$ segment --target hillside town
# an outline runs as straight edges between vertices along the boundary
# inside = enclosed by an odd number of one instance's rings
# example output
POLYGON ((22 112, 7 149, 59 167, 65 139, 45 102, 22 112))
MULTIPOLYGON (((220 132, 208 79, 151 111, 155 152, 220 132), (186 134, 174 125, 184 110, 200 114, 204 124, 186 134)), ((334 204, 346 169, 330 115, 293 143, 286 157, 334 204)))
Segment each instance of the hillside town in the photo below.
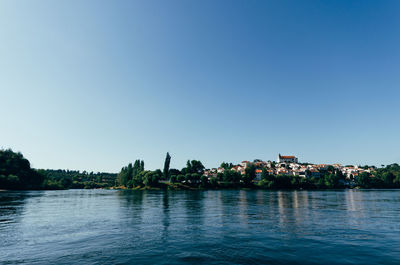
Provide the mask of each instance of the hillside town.
POLYGON ((360 174, 365 172, 372 173, 374 169, 373 167, 363 167, 355 165, 348 165, 344 166, 340 164, 320 164, 300 163, 297 157, 292 155, 283 155, 279 154, 276 161, 263 161, 259 159, 255 159, 253 162, 247 161, 242 161, 240 164, 208 169, 204 171, 203 175, 210 178, 212 177, 216 177, 218 173, 224 173, 225 170, 229 169, 238 172, 244 176, 246 170, 249 166, 254 165, 256 169, 256 176, 255 180, 257 181, 261 180, 263 171, 270 175, 284 175, 308 178, 317 178, 321 177, 321 174, 325 172, 340 172, 350 181, 355 179, 360 174))

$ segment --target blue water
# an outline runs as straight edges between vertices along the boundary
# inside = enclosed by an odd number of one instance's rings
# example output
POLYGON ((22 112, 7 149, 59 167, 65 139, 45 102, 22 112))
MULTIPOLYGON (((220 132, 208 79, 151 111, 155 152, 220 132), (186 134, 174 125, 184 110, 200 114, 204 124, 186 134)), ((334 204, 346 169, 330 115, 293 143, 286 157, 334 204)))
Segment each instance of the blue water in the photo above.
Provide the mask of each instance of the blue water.
POLYGON ((36 191, 22 192, 0 191, 0 264, 259 264, 264 263, 289 264, 400 264, 400 190, 373 190, 361 191, 355 190, 333 191, 252 191, 236 190, 214 191, 128 191, 106 190, 69 190, 65 191, 36 191))

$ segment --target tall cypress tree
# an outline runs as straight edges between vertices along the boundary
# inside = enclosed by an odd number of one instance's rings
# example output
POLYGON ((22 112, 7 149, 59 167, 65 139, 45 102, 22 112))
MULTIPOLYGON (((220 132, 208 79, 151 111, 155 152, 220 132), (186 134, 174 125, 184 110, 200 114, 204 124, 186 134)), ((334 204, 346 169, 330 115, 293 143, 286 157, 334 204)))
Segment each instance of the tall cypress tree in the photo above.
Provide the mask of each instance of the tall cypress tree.
POLYGON ((127 167, 123 167, 117 177, 117 178, 119 185, 124 186, 126 186, 128 180, 128 176, 127 171, 128 173, 128 169, 127 167))
POLYGON ((131 178, 134 179, 136 177, 139 172, 140 163, 139 160, 135 160, 132 172, 132 174, 131 178))
POLYGON ((143 159, 140 163, 140 171, 144 171, 144 162, 143 159))
POLYGON ((165 180, 168 180, 169 176, 169 172, 170 164, 171 156, 169 155, 169 151, 168 153, 167 151, 164 165, 164 169, 163 174, 165 180))
POLYGON ((187 171, 186 173, 192 173, 192 165, 190 160, 188 160, 186 165, 187 171))

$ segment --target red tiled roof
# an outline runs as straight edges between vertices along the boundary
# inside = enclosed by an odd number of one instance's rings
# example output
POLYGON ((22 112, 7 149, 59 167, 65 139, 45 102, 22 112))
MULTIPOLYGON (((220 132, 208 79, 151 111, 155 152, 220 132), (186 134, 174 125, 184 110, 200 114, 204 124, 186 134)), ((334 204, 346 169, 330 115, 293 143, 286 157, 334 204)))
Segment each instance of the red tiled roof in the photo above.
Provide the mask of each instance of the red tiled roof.
POLYGON ((280 156, 280 158, 288 159, 295 158, 295 156, 280 156))

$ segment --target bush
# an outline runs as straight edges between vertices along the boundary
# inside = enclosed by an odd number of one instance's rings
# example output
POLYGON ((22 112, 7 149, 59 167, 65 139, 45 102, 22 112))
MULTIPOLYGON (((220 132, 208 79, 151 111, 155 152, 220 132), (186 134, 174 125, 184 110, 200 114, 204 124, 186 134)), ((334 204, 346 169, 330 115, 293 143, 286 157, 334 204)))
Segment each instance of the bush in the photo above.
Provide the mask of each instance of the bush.
POLYGON ((170 178, 170 182, 172 183, 176 183, 177 181, 177 176, 176 175, 172 175, 170 178))

